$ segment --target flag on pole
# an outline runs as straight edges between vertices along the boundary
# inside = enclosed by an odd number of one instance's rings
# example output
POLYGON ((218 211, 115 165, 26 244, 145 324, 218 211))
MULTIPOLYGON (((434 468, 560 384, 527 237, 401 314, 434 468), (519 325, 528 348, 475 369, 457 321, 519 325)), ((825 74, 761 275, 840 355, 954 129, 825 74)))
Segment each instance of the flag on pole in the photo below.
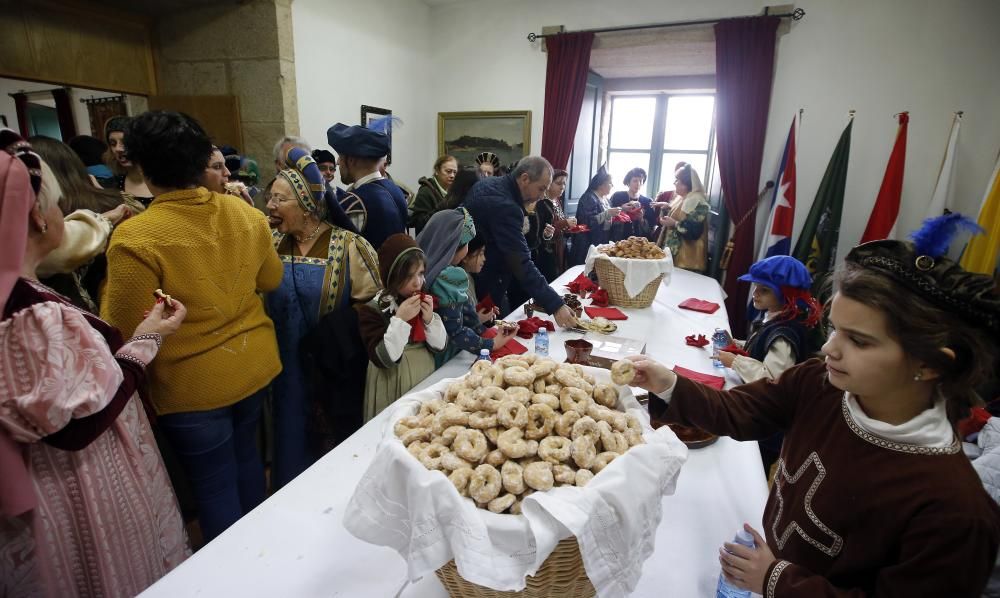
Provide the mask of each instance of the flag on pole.
POLYGON ((961 111, 955 113, 949 138, 945 153, 931 200, 926 215, 927 219, 941 216, 947 210, 952 212, 951 187, 955 164, 955 152, 963 113, 961 111))
POLYGON ((791 241, 795 210, 796 177, 795 158, 796 116, 793 119, 775 180, 777 184, 774 191, 766 228, 766 236, 761 244, 760 251, 757 257, 757 261, 775 255, 789 255, 791 251, 791 241))
POLYGON ((876 240, 891 239, 895 237, 895 231, 900 205, 904 174, 907 133, 909 119, 908 112, 902 112, 898 114, 899 124, 895 143, 890 155, 882 183, 867 226, 861 238, 861 243, 876 240))
POLYGON ((984 234, 974 236, 969 242, 962 255, 960 265, 967 271, 992 275, 997 267, 997 258, 1000 251, 1000 158, 998 158, 978 214, 977 223, 985 230, 984 234))
POLYGON ((835 262, 847 175, 853 117, 853 110, 850 119, 839 140, 818 189, 806 221, 795 246, 793 256, 803 262, 814 276, 828 272, 832 272, 835 262))

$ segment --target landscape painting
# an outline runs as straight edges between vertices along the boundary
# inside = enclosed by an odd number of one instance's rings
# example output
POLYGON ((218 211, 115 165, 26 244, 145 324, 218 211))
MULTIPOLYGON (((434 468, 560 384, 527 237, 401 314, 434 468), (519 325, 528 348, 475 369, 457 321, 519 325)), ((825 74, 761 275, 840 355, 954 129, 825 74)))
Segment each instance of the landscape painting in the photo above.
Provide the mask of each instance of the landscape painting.
POLYGON ((497 155, 502 165, 509 166, 530 153, 531 111, 496 111, 494 112, 449 112, 439 113, 438 122, 438 143, 440 155, 449 154, 456 157, 461 165, 474 165, 476 156, 482 152, 489 151, 497 155))

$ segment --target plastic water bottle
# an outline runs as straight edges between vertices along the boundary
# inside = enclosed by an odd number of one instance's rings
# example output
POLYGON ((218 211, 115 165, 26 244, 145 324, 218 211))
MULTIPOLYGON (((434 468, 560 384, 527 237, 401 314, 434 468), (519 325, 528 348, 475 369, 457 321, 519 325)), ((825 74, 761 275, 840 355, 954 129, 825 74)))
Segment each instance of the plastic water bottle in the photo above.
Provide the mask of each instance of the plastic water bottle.
POLYGON ((549 354, 549 338, 547 328, 539 328, 535 337, 535 342, 534 351, 537 356, 547 357, 549 354))
MULTIPOLYGON (((750 590, 743 590, 731 585, 725 578, 721 572, 720 574, 717 587, 717 598, 750 598, 752 594, 750 590)), ((754 549, 755 543, 751 534, 742 528, 736 534, 733 543, 742 545, 754 549)))
POLYGON ((713 366, 717 368, 724 368, 724 366, 718 358, 719 352, 728 346, 728 336, 724 330, 717 328, 712 336, 713 352, 712 358, 713 366))
POLYGON ((481 349, 478 357, 476 361, 483 360, 488 362, 492 362, 492 361, 489 349, 481 349))

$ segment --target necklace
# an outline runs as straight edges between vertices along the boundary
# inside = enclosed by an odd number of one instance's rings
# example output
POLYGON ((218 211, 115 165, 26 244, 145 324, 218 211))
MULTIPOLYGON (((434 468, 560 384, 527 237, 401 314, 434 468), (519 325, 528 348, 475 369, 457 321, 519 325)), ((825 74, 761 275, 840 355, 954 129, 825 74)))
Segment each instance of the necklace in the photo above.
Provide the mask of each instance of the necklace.
POLYGON ((319 222, 314 229, 313 232, 306 237, 300 239, 296 237, 296 242, 300 245, 308 242, 315 238, 319 233, 322 223, 323 222, 319 222))

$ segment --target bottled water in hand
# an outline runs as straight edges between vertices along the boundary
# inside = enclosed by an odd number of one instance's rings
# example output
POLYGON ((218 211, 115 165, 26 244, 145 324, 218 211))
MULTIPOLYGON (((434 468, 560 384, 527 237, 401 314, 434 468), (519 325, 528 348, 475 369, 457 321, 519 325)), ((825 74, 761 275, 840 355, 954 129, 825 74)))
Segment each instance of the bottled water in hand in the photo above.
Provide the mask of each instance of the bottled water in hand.
MULTIPOLYGON (((751 598, 752 591, 740 589, 732 585, 726 580, 724 575, 720 572, 717 588, 717 594, 716 598, 751 598)), ((745 546, 751 548, 755 547, 753 536, 744 529, 740 529, 735 536, 733 543, 745 546)))

